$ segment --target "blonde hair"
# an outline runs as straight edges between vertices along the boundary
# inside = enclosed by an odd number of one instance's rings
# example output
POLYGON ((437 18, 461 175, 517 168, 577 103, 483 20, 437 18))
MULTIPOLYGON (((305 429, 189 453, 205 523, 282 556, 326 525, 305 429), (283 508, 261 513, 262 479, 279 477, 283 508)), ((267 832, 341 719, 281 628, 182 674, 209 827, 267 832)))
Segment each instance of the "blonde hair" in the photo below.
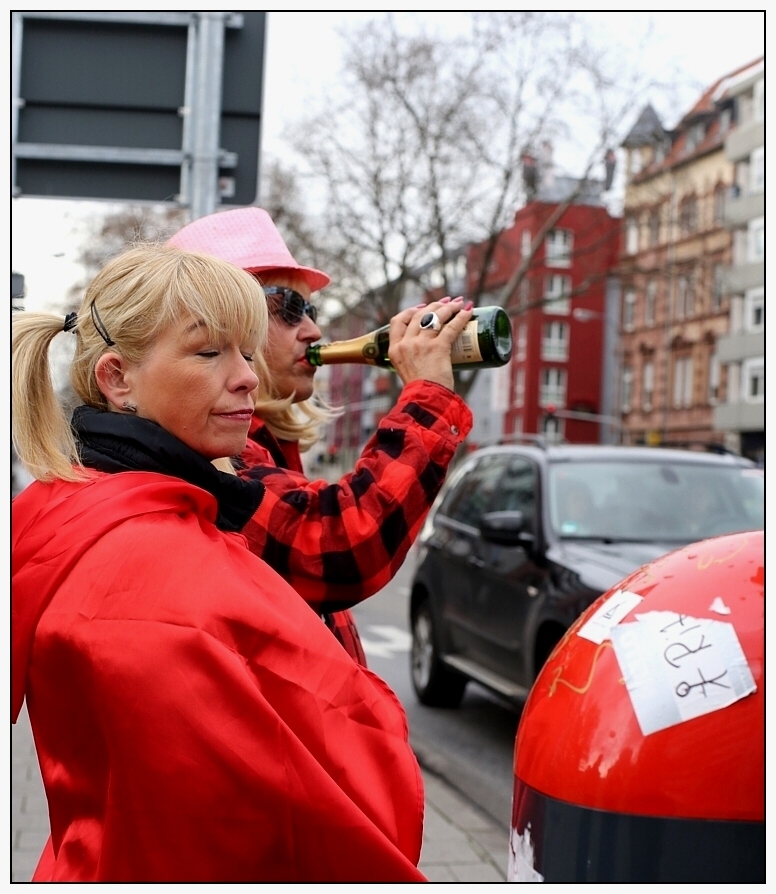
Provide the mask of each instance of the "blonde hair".
MULTIPOLYGON (((131 363, 141 362, 148 354, 158 336, 171 324, 190 314, 202 322, 211 338, 229 337, 258 344, 253 359, 258 377, 265 380, 269 374, 260 352, 267 335, 267 313, 265 296, 255 279, 235 266, 212 257, 163 246, 138 246, 109 261, 88 287, 77 315, 75 353, 70 372, 73 389, 84 404, 99 409, 108 410, 108 403, 98 387, 95 372, 96 363, 106 351, 114 351, 131 363), (95 325, 99 325, 114 344, 109 346, 95 325)), ((12 359, 13 441, 20 459, 33 477, 44 481, 53 479, 76 480, 84 477, 70 425, 55 395, 49 365, 48 350, 55 336, 64 330, 62 316, 46 313, 16 312, 13 316, 12 359)))
MULTIPOLYGON (((267 375, 261 376, 255 406, 256 413, 261 417, 272 434, 281 439, 298 442, 300 451, 305 452, 321 439, 321 427, 340 415, 342 411, 327 404, 317 395, 310 399, 294 404, 293 396, 282 398, 275 392, 271 371, 267 375)), ((291 268, 259 272, 253 275, 265 286, 286 286, 305 295, 310 293, 309 285, 301 273, 291 268)))

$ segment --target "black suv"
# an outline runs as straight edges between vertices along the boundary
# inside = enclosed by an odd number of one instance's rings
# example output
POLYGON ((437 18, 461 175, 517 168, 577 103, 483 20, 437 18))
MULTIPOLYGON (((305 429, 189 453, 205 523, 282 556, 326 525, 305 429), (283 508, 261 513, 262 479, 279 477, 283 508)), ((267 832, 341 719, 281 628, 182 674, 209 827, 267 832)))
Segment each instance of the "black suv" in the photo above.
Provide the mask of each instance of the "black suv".
POLYGON ((579 614, 602 593, 641 565, 679 546, 720 534, 764 527, 763 472, 742 457, 655 448, 590 446, 504 446, 478 450, 458 466, 442 489, 419 536, 418 561, 411 589, 411 680, 421 703, 455 708, 460 702, 468 679, 475 680, 508 699, 521 702, 550 652, 579 614))

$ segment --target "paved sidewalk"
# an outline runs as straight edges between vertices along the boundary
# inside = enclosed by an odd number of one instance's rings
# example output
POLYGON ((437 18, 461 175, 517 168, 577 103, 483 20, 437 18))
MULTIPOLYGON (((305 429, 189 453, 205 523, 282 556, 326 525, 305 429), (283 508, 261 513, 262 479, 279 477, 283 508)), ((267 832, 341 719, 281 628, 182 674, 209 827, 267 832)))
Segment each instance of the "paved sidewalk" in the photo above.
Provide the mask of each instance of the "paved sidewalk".
MULTIPOLYGON (((423 770, 426 793, 426 805, 424 837, 420 868, 431 882, 500 882, 506 879, 508 833, 433 773, 423 770)), ((25 706, 17 724, 12 727, 12 835, 11 882, 26 882, 30 880, 49 831, 47 807, 25 706)))
POLYGON ((11 825, 12 831, 11 882, 26 882, 30 880, 49 832, 47 805, 25 704, 17 723, 12 726, 12 801, 11 825))

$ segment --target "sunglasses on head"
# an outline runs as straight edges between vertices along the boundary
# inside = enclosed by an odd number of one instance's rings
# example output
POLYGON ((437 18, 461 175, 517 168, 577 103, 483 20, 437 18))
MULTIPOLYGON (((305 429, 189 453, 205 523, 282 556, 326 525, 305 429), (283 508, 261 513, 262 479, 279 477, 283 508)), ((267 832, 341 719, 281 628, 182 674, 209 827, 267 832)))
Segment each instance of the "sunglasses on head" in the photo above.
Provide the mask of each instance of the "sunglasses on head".
POLYGON ((270 286, 263 289, 268 299, 268 305, 271 313, 280 317, 288 326, 296 326, 300 325, 305 314, 315 323, 317 318, 317 308, 308 302, 299 292, 287 287, 270 286))

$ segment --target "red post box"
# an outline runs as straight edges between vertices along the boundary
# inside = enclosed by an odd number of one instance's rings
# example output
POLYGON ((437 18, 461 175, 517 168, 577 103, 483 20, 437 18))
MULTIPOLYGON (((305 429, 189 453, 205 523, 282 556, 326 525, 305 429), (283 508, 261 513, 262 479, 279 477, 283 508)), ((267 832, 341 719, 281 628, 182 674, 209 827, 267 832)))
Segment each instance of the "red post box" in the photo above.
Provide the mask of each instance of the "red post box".
POLYGON ((594 603, 568 631, 543 668, 527 700, 517 734, 509 877, 513 881, 583 882, 765 882, 764 781, 764 535, 761 531, 723 536, 690 545, 642 567, 594 603))

